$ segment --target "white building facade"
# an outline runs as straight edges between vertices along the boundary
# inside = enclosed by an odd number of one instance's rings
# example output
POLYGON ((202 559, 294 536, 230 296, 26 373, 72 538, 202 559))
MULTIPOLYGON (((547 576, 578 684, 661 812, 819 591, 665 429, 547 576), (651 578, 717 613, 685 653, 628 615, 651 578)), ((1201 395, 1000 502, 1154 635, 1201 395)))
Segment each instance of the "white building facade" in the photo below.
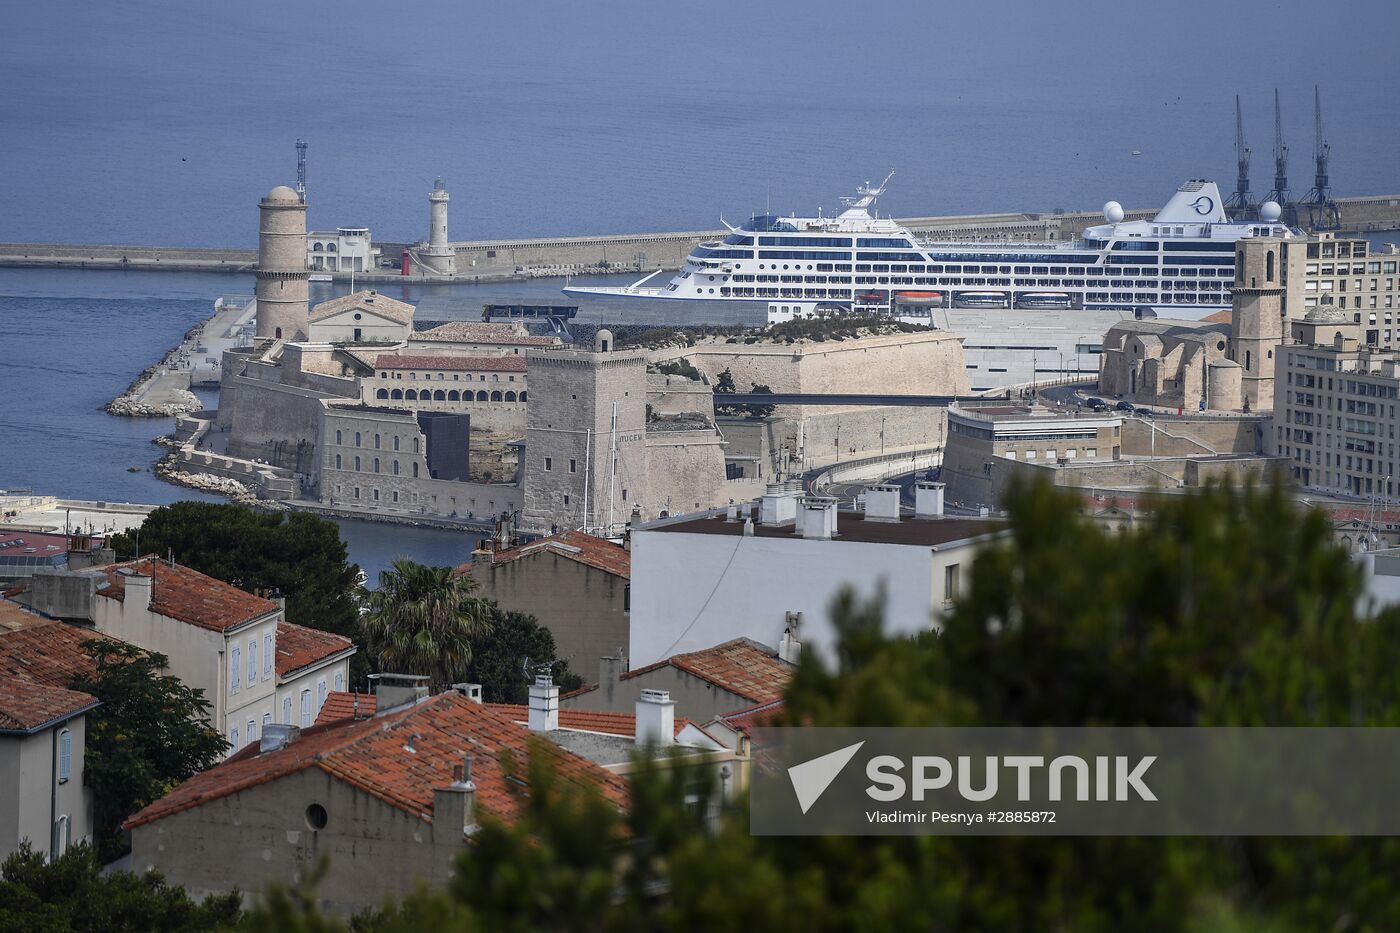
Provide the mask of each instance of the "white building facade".
POLYGON ((370 229, 366 227, 341 227, 333 231, 316 231, 306 234, 307 268, 312 271, 337 272, 347 273, 354 272, 362 273, 374 271, 379 251, 373 248, 370 229))
POLYGON ((884 591, 886 632, 906 635, 932 630, 964 586, 977 547, 1002 533, 1001 522, 941 517, 941 485, 937 513, 930 507, 922 518, 899 514, 898 489, 878 487, 868 492, 866 513, 837 512, 834 499, 800 498, 793 492, 770 493, 761 500, 757 515, 744 519, 748 506, 738 508, 732 519, 725 510, 656 521, 635 529, 632 536, 632 591, 629 666, 635 669, 680 653, 701 650, 740 637, 778 648, 787 636, 831 659, 838 637, 829 615, 834 599, 847 587, 866 600, 884 591))

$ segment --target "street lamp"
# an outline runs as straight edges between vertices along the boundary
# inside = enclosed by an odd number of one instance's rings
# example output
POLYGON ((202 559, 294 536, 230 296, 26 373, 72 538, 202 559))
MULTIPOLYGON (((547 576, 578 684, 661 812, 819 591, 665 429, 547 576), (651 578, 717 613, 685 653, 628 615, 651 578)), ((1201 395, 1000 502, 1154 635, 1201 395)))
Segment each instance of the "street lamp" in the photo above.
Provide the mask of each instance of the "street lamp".
POLYGON ((881 431, 880 435, 881 441, 881 455, 885 455, 885 429, 886 415, 881 415, 881 431))

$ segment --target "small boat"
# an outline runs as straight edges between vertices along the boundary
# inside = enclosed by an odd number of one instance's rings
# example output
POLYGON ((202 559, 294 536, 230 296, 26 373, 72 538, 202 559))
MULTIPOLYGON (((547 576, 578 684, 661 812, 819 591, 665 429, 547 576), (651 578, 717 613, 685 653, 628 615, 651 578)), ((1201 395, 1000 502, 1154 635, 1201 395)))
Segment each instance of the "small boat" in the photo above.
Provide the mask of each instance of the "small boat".
POLYGON ((308 281, 313 282, 333 282, 333 277, 328 274, 321 273, 319 274, 312 274, 308 276, 308 281))
POLYGON ((1130 154, 1133 156, 1142 156, 1142 151, 1137 149, 1133 149, 1130 154))
POLYGON ((139 473, 144 471, 144 468, 139 466, 131 466, 127 468, 127 472, 132 473, 139 473))

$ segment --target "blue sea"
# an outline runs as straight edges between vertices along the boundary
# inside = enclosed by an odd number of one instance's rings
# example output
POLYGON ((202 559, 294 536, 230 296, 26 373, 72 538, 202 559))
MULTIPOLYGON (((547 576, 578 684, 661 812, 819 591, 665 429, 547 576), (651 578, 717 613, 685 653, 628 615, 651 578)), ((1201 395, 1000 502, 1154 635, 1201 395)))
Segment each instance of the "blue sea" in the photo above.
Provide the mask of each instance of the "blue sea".
POLYGON ((897 216, 1012 210, 1096 209, 1111 198, 1133 208, 1160 205, 1183 179, 1211 176, 1229 188, 1234 180, 1234 95, 1242 96, 1256 193, 1270 188, 1273 88, 1280 88, 1292 188, 1304 192, 1312 182, 1313 84, 1321 84, 1337 194, 1399 191, 1400 99, 1394 92, 1400 3, 1361 0, 1330 16, 1309 0, 1143 3, 911 0, 854 4, 840 0, 708 0, 704 3, 550 0, 496 4, 433 0, 409 5, 343 0, 332 5, 265 0, 218 4, 155 0, 7 4, 0 54, 0 241, 253 246, 257 199, 273 186, 295 179, 295 139, 309 141, 309 221, 314 228, 367 224, 381 241, 404 242, 427 236, 426 194, 439 174, 451 190, 451 232, 454 239, 700 229, 771 206, 776 212, 829 210, 860 181, 898 172, 882 207, 897 216))
MULTIPOLYGON (((1175 2, 1170 4, 901 2, 856 5, 828 0, 579 3, 554 0, 509 4, 242 1, 228 4, 75 1, 8 5, 0 51, 0 241, 254 247, 259 196, 295 178, 295 139, 308 140, 310 226, 368 225, 380 241, 412 241, 427 235, 426 194, 438 174, 449 184, 453 239, 704 229, 760 211, 830 210, 861 181, 898 173, 880 207, 896 215, 1095 208, 1113 198, 1132 208, 1160 205, 1183 179, 1208 176, 1233 187, 1234 94, 1242 95, 1256 193, 1271 187, 1272 89, 1280 88, 1294 191, 1311 185, 1313 83, 1321 84, 1336 194, 1399 192, 1400 100, 1393 92, 1400 3, 1366 0, 1349 5, 1345 16, 1319 16, 1315 2, 1175 2)), ((170 423, 112 418, 97 410, 206 315, 220 293, 252 293, 252 277, 222 274, 0 270, 0 487, 27 486, 61 496, 165 503, 191 494, 127 467, 148 465, 160 452, 148 442, 170 423)), ((373 574, 399 553, 440 562, 461 561, 473 542, 451 533, 346 522, 352 555, 373 574)), ((392 289, 428 319, 475 318, 484 302, 557 301, 559 281, 392 289)))

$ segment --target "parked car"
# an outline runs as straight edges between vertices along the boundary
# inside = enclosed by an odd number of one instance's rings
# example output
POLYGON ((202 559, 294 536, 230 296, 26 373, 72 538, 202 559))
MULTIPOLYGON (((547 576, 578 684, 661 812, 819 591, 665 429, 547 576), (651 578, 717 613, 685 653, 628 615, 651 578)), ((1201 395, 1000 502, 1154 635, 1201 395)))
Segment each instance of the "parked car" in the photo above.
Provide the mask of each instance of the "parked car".
POLYGON ((1125 400, 1116 403, 1115 410, 1127 412, 1133 412, 1135 408, 1132 402, 1125 400))
POLYGON ((1134 409, 1135 414, 1151 417, 1154 413, 1151 409, 1144 407, 1138 407, 1134 409))
POLYGON ((1103 411, 1107 409, 1107 404, 1101 398, 1091 397, 1085 401, 1085 406, 1094 411, 1099 412, 1103 411))

